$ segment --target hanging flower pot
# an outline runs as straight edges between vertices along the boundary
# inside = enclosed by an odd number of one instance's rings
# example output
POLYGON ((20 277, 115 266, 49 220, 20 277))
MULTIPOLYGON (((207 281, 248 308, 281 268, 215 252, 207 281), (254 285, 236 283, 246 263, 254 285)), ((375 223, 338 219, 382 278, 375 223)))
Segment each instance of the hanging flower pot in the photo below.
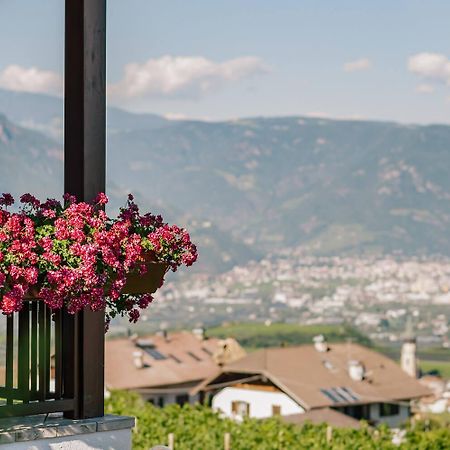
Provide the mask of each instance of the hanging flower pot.
POLYGON ((163 285, 165 275, 169 269, 169 265, 167 263, 147 262, 145 265, 145 272, 141 274, 136 272, 130 273, 126 276, 126 283, 122 291, 123 294, 130 294, 134 295, 147 294, 152 294, 163 285))
POLYGON ((163 218, 149 213, 142 215, 130 194, 126 207, 122 208, 117 218, 109 218, 103 209, 108 200, 105 194, 100 193, 92 204, 77 201, 73 196, 65 195, 63 204, 50 198, 43 204, 29 193, 21 197, 22 206, 18 213, 7 210, 15 202, 10 194, 3 194, 0 198, 0 309, 5 315, 21 310, 23 300, 34 298, 42 300, 53 310, 65 307, 71 314, 86 308, 93 310, 105 310, 107 323, 118 315, 127 317, 134 322, 139 319, 139 309, 145 309, 152 301, 152 295, 163 283, 166 272, 170 269, 174 271, 181 265, 190 266, 197 260, 197 251, 186 230, 163 222, 163 218))

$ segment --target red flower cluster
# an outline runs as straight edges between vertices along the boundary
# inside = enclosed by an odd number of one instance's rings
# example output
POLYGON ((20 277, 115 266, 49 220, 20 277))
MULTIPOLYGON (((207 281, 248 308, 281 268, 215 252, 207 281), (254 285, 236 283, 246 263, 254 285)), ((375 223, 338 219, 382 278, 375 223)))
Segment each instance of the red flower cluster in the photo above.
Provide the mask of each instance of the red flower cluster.
POLYGON ((134 322, 140 317, 138 308, 145 309, 152 301, 151 295, 133 296, 121 294, 127 275, 132 272, 145 273, 149 261, 164 262, 174 271, 182 264, 189 266, 197 260, 197 249, 184 229, 164 223, 161 217, 150 214, 140 215, 138 207, 130 194, 126 207, 121 209, 118 219, 110 219, 102 208, 109 201, 105 194, 100 193, 92 204, 77 201, 73 196, 65 194, 63 204, 52 198, 43 203, 30 194, 24 194, 20 200, 23 205, 18 213, 9 212, 7 208, 15 203, 11 194, 3 194, 0 199, 0 310, 6 315, 20 310, 24 299, 32 295, 41 298, 53 310, 65 306, 71 314, 86 308, 94 310, 106 309, 107 321, 119 314, 134 322))

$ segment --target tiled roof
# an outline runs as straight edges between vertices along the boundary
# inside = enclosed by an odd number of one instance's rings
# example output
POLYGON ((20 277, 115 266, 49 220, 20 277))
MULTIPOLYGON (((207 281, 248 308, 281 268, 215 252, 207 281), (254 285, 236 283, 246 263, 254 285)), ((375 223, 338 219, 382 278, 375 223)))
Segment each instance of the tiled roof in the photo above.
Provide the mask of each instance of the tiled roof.
POLYGON ((295 424, 301 424, 308 422, 315 424, 328 423, 326 424, 336 427, 359 429, 361 425, 359 421, 345 414, 330 408, 318 408, 305 412, 305 413, 282 416, 281 419, 285 422, 295 424))
POLYGON ((213 356, 219 349, 219 345, 224 341, 214 338, 201 340, 192 333, 184 331, 169 334, 168 338, 158 335, 151 336, 136 340, 132 340, 127 338, 107 340, 105 347, 105 384, 108 389, 127 389, 150 388, 187 384, 203 380, 217 372, 218 368, 213 356), (135 363, 135 352, 141 352, 144 367, 138 368, 135 363), (150 341, 152 345, 146 346, 150 341))
POLYGON ((246 357, 225 366, 202 385, 214 385, 215 381, 227 374, 261 374, 305 408, 309 409, 352 404, 383 402, 416 398, 429 394, 429 390, 424 387, 416 380, 406 375, 394 361, 377 352, 356 344, 332 344, 327 352, 318 352, 313 345, 308 345, 293 347, 265 349, 250 354, 246 357), (347 363, 351 360, 361 362, 365 368, 365 379, 357 382, 349 376, 347 363))

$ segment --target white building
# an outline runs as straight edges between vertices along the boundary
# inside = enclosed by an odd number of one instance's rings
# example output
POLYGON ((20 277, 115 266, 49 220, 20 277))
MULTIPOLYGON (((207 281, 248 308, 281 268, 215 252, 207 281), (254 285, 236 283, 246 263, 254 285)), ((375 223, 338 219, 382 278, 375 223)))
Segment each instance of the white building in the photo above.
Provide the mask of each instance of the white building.
POLYGON ((338 344, 328 345, 324 339, 317 339, 314 345, 294 347, 265 349, 252 353, 240 360, 225 366, 215 375, 204 382, 199 389, 212 396, 212 407, 227 416, 240 419, 244 416, 263 418, 279 415, 290 416, 321 410, 332 410, 359 420, 363 419, 372 424, 385 423, 392 427, 398 426, 410 416, 410 404, 412 400, 429 394, 428 390, 407 374, 392 360, 370 349, 354 344, 338 344))
POLYGON ((304 413, 305 409, 283 392, 271 386, 258 386, 251 384, 239 384, 232 387, 227 387, 218 392, 214 397, 212 403, 213 408, 222 412, 229 417, 236 416, 249 416, 255 418, 267 418, 276 415, 288 415, 304 413))
POLYGON ((437 414, 450 413, 450 381, 441 378, 433 375, 426 375, 420 379, 419 382, 431 390, 432 394, 431 395, 422 399, 421 400, 418 406, 420 412, 437 414))

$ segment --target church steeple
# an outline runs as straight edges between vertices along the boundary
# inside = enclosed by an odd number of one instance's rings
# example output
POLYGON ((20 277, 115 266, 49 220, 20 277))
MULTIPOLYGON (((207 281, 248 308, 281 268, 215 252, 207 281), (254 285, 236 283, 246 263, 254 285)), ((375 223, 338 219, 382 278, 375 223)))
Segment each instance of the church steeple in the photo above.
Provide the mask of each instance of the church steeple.
POLYGON ((412 321, 410 316, 408 316, 407 319, 401 353, 401 367, 405 373, 412 377, 417 378, 418 372, 418 367, 416 353, 417 346, 416 343, 416 338, 413 331, 412 321))

